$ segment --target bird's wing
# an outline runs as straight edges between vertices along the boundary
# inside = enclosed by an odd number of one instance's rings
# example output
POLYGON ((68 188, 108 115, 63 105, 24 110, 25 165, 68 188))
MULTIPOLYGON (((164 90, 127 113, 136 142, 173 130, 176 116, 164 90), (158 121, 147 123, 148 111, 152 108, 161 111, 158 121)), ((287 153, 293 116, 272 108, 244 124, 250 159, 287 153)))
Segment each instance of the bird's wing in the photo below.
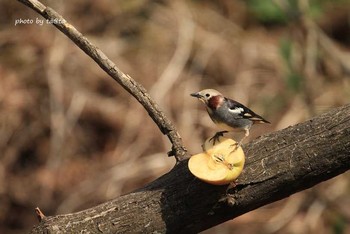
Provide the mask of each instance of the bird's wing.
POLYGON ((230 114, 231 113, 236 114, 242 117, 243 118, 248 119, 255 122, 260 123, 270 123, 270 122, 266 120, 242 104, 236 101, 226 98, 226 102, 228 106, 230 114))

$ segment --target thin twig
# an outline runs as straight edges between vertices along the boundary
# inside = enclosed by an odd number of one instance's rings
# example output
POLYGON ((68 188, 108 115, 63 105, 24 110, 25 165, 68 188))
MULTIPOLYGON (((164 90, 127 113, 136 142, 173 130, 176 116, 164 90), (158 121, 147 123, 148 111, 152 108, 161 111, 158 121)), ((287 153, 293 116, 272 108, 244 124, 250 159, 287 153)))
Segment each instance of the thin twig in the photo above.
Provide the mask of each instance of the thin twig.
POLYGON ((37 217, 39 221, 39 222, 43 221, 46 217, 40 209, 39 207, 36 207, 35 210, 37 217))
POLYGON ((170 156, 175 156, 178 162, 184 159, 186 155, 186 150, 179 135, 172 122, 168 119, 149 95, 144 87, 133 79, 128 75, 123 73, 101 50, 94 45, 75 28, 64 19, 60 14, 36 0, 17 0, 20 2, 36 11, 51 23, 68 37, 81 49, 89 56, 108 74, 126 90, 137 99, 137 100, 146 110, 150 116, 157 125, 163 134, 167 136, 172 144, 172 150, 167 154, 170 156))

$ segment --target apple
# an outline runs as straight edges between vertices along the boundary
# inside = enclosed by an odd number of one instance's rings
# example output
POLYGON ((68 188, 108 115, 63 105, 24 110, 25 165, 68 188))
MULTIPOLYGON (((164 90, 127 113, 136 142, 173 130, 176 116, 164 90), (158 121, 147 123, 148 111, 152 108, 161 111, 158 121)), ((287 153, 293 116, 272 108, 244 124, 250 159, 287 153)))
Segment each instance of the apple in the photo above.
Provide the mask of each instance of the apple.
POLYGON ((194 155, 190 159, 188 163, 188 167, 192 174, 201 180, 211 184, 218 185, 223 185, 228 184, 236 180, 241 173, 243 169, 245 161, 245 156, 243 151, 241 147, 236 147, 237 143, 233 140, 228 138, 220 137, 219 140, 214 143, 213 140, 207 139, 203 146, 204 152, 194 155))

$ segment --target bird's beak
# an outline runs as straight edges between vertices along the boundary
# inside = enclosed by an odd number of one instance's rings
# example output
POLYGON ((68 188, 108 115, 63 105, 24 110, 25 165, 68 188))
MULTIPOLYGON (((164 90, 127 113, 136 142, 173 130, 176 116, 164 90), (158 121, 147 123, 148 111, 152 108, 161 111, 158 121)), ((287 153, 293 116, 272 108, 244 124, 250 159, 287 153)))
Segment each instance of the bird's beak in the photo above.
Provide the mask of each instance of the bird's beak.
POLYGON ((202 96, 198 93, 194 93, 190 94, 190 95, 197 98, 201 98, 202 96))

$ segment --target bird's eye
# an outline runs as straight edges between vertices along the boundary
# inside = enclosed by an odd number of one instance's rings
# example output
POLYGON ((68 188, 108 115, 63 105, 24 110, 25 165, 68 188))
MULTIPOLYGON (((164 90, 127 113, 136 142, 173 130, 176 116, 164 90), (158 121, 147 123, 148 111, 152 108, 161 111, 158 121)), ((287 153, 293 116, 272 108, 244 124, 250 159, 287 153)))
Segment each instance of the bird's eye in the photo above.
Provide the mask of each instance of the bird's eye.
POLYGON ((207 93, 205 96, 208 97, 210 97, 210 94, 207 93))

